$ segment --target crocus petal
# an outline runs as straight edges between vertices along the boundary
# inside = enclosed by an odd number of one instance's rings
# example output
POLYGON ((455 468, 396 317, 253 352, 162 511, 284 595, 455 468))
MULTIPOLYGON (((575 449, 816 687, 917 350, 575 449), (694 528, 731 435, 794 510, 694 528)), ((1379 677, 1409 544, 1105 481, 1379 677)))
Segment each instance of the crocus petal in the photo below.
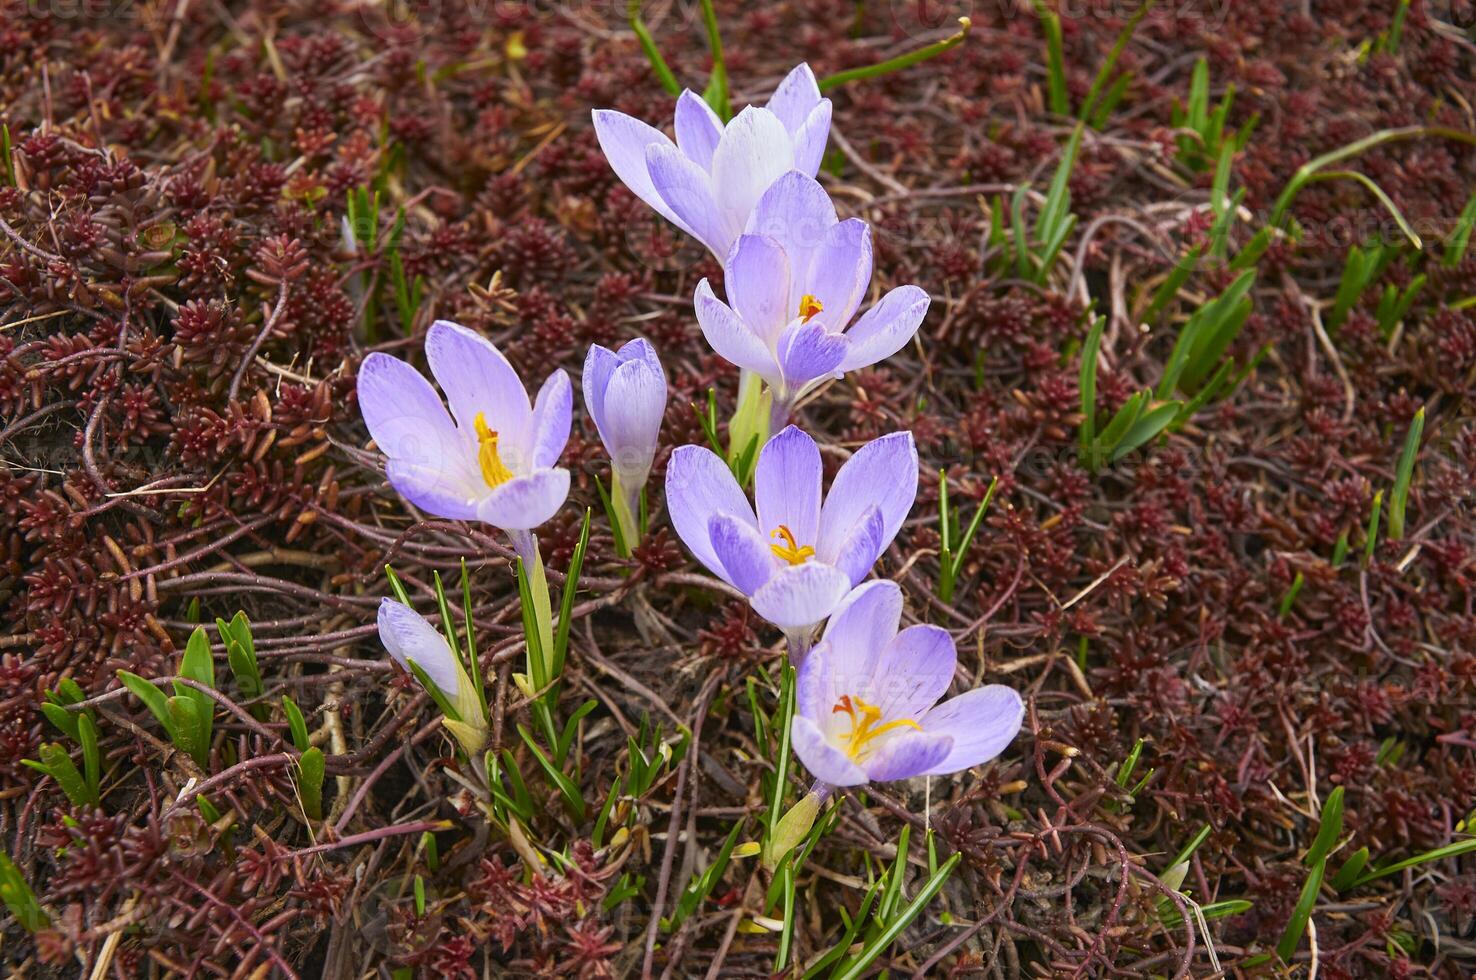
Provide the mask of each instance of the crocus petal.
POLYGON ((821 558, 846 572, 853 585, 858 585, 866 578, 882 551, 885 532, 885 522, 879 507, 871 506, 841 542, 834 556, 821 555, 821 558))
POLYGON ((861 766, 870 780, 879 782, 906 779, 926 773, 946 760, 956 741, 951 733, 937 733, 929 731, 905 731, 886 736, 873 752, 862 761, 861 766))
MULTIPOLYGON (((610 379, 606 392, 606 409, 604 423, 600 428, 601 437, 617 473, 630 485, 644 481, 656 449, 658 435, 666 404, 667 391, 665 379, 658 362, 654 367, 651 362, 637 354, 619 365, 610 379)), ((650 347, 645 341, 637 341, 641 344, 650 347)))
POLYGON ((954 641, 947 631, 936 626, 919 624, 898 632, 878 659, 872 680, 870 701, 880 708, 884 718, 918 719, 936 704, 947 690, 954 677, 957 659, 954 641))
POLYGON ((984 763, 996 757, 1013 739, 1021 727, 1024 711, 1023 703, 1016 691, 1001 685, 990 685, 967 692, 932 709, 920 721, 925 731, 951 735, 954 744, 948 755, 927 769, 927 775, 946 775, 984 763))
POLYGON ((881 437, 860 448, 841 468, 833 482, 822 509, 818 552, 822 555, 838 555, 841 545, 869 507, 878 506, 886 524, 879 549, 884 551, 894 538, 911 508, 916 495, 918 479, 918 457, 911 432, 898 432, 881 437))
POLYGON ((733 240, 741 229, 721 211, 713 195, 711 179, 703 168, 688 158, 675 146, 653 146, 647 150, 647 166, 656 191, 672 213, 678 218, 677 225, 700 240, 719 258, 725 257, 733 240))
POLYGON ((778 369, 772 352, 732 309, 715 297, 708 280, 704 279, 698 284, 694 298, 695 312, 704 336, 715 352, 738 367, 752 371, 767 379, 776 375, 778 369))
POLYGON ((723 123, 704 99, 689 90, 684 90, 678 99, 675 110, 674 126, 677 144, 685 155, 705 170, 710 170, 713 155, 724 129, 723 123))
POLYGON ((602 151, 616 174, 631 192, 667 219, 689 233, 693 232, 670 208, 655 187, 647 165, 647 148, 651 146, 663 146, 675 148, 670 139, 658 130, 641 121, 617 111, 600 109, 593 112, 594 129, 602 151))
POLYGON ((825 154, 832 118, 832 102, 824 98, 811 112, 797 132, 793 134, 795 169, 811 177, 817 174, 825 154))
POLYGON ((837 662, 844 664, 837 670, 856 684, 864 684, 875 672, 877 663, 888 643, 897 634, 903 607, 903 596, 900 587, 891 580, 877 580, 860 586, 851 591, 833 613, 824 631, 823 640, 834 649, 837 662))
POLYGON ((389 459, 401 461, 398 468, 409 489, 420 492, 421 500, 411 501, 440 516, 452 516, 421 501, 430 498, 432 491, 453 498, 479 497, 485 488, 464 439, 457 431, 440 398, 427 380, 406 362, 382 353, 369 354, 359 369, 357 384, 359 405, 373 440, 389 459))
POLYGON ((408 363, 384 353, 372 353, 362 363, 356 380, 359 406, 371 435, 382 451, 389 455, 408 455, 426 459, 425 453, 397 453, 391 446, 417 430, 449 438, 455 437, 454 425, 440 397, 423 375, 408 363))
MULTIPOLYGON (((572 417, 572 388, 565 370, 559 369, 549 375, 539 393, 533 411, 530 462, 526 469, 534 470, 552 467, 562 454, 570 433, 572 417)), ((517 473, 518 468, 504 456, 504 461, 517 473)))
POLYGON ((838 223, 834 206, 829 196, 813 178, 797 171, 790 171, 775 181, 758 200, 744 230, 748 234, 766 235, 779 241, 788 255, 793 269, 809 269, 812 253, 824 242, 829 229, 838 223))
POLYGON ((734 310, 748 328, 770 346, 774 345, 784 327, 798 312, 798 298, 792 298, 791 271, 788 258, 777 240, 765 235, 740 235, 729 255, 725 270, 725 290, 734 310))
POLYGON ((800 565, 779 567, 766 584, 752 596, 751 603, 754 610, 767 620, 782 629, 795 629, 813 626, 826 618, 850 589, 850 581, 844 573, 826 564, 810 561, 800 565))
POLYGON ((811 382, 835 372, 847 350, 847 342, 842 335, 828 332, 822 324, 796 319, 789 324, 780 336, 776 349, 776 357, 786 385, 794 391, 811 382))
POLYGON ((605 397, 610 378, 615 369, 623 362, 614 352, 598 344, 592 344, 588 350, 582 373, 581 388, 586 408, 599 431, 603 434, 605 397))
POLYGON ((751 507, 726 463, 705 447, 689 445, 674 450, 667 465, 665 491, 668 511, 673 526, 685 545, 702 564, 715 574, 727 580, 727 574, 710 541, 709 522, 714 514, 725 513, 752 524, 756 533, 758 529, 751 507))
POLYGON ((711 171, 713 192, 720 207, 737 222, 734 234, 742 230, 742 222, 753 212, 754 206, 775 181, 793 169, 794 160, 790 137, 780 120, 767 109, 750 106, 741 111, 727 126, 713 155, 711 171))
POLYGON ((412 505, 432 515, 449 520, 473 520, 478 518, 478 505, 490 491, 480 474, 473 476, 457 469, 418 463, 410 459, 392 458, 386 462, 386 474, 391 486, 412 505))
POLYGON ((501 436, 500 450, 505 457, 526 451, 531 425, 531 409, 525 388, 515 369, 490 341, 471 330, 449 321, 437 321, 431 326, 425 341, 426 354, 432 371, 446 395, 461 431, 471 450, 475 451, 474 420, 479 413, 484 414, 487 426, 501 436))
POLYGON ((925 318, 931 299, 925 291, 915 285, 904 285, 891 290, 846 332, 849 348, 841 367, 843 371, 850 371, 876 363, 894 354, 910 341, 925 318))
MULTIPOLYGON (((810 321, 825 327, 832 333, 842 332, 850 322, 868 289, 872 274, 873 252, 870 228, 863 220, 853 218, 830 227, 815 252, 801 282, 791 287, 791 293, 798 290, 811 294, 824 306, 810 321)), ((853 346, 855 339, 848 334, 848 343, 853 346)), ((799 297, 792 297, 798 309, 799 297)))
POLYGON ((524 476, 518 476, 499 486, 478 504, 477 519, 507 531, 530 530, 549 520, 560 508, 567 498, 571 476, 566 468, 536 470, 524 476))
POLYGON ((889 580, 878 580, 853 589, 834 610, 826 626, 822 640, 803 660, 797 676, 797 709, 812 719, 831 738, 843 737, 849 726, 848 719, 832 710, 843 695, 858 696, 869 700, 865 688, 889 639, 896 635, 903 605, 901 589, 889 580))
POLYGON ((775 567, 774 557, 763 537, 744 519, 720 512, 709 519, 708 538, 721 566, 721 577, 746 595, 753 595, 770 579, 775 567))
POLYGON ((755 498, 759 529, 777 544, 784 544, 782 540, 773 536, 780 526, 788 527, 798 546, 814 547, 818 534, 823 470, 819 450, 813 439, 796 426, 790 425, 770 439, 760 453, 755 470, 755 498))
POLYGON ((392 599, 386 598, 380 602, 377 619, 378 631, 382 642, 394 660, 409 672, 409 661, 414 661, 454 704, 458 691, 458 666, 446 640, 426 619, 408 607, 392 599))
POLYGON ((812 720, 797 714, 793 719, 791 734, 793 750, 812 775, 819 780, 834 786, 851 786, 862 785, 868 781, 868 775, 841 751, 829 742, 812 720))
POLYGON ((804 123, 812 111, 823 99, 812 69, 805 63, 801 63, 791 70, 776 88, 765 106, 779 119, 789 134, 794 134, 804 123))

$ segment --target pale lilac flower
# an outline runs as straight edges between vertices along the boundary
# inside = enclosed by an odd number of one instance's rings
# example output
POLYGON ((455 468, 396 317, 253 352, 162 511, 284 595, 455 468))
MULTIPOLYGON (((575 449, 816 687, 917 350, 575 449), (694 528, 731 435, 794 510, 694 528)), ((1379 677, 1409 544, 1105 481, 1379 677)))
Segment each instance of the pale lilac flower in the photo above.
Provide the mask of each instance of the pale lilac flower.
POLYGON ((572 388, 564 370, 550 373, 533 406, 516 371, 492 343, 472 331, 448 321, 437 321, 426 336, 425 347, 431 371, 450 401, 450 415, 432 385, 409 364, 383 353, 372 353, 361 365, 357 383, 359 404, 371 436, 388 458, 386 470, 390 482, 409 502, 431 514, 448 519, 479 520, 511 532, 528 531, 552 517, 567 498, 570 479, 567 469, 554 468, 569 436, 572 414, 572 388))
MULTIPOLYGON (((980 687, 938 704, 953 680, 957 658, 954 642, 947 631, 932 625, 915 625, 898 632, 903 602, 901 590, 893 581, 871 581, 852 592, 832 615, 823 636, 798 668, 792 738, 795 753, 821 784, 844 786, 958 772, 994 759, 1011 742, 1021 727, 1024 705, 1015 690, 998 684, 980 687)), ((828 790, 822 785, 816 794, 822 798, 828 790)))
POLYGON ((389 598, 383 598, 379 608, 377 622, 381 641, 394 660, 410 673, 412 663, 421 670, 456 713, 456 718, 447 717, 444 724, 471 754, 477 753, 484 745, 487 725, 481 693, 476 690, 466 670, 440 632, 426 619, 404 604, 389 598))
POLYGON ((685 90, 676 103, 674 127, 676 143, 654 127, 614 110, 594 110, 593 119, 599 143, 613 169, 631 192, 687 233, 701 240, 719 260, 724 259, 762 193, 780 176, 794 169, 812 176, 818 172, 828 137, 832 108, 830 100, 822 97, 811 69, 803 63, 789 72, 764 107, 748 106, 725 125, 700 96, 685 90))
POLYGON ((852 320, 870 287, 873 260, 870 228, 858 218, 839 221, 829 196, 813 178, 794 171, 780 178, 760 198, 742 236, 725 259, 725 287, 728 303, 718 299, 706 278, 696 287, 696 314, 706 339, 716 352, 740 368, 759 374, 774 392, 775 418, 786 422, 791 407, 814 383, 874 364, 892 355, 911 340, 929 309, 929 294, 913 284, 893 288, 852 325, 852 320))
POLYGON ((613 352, 599 345, 591 345, 584 366, 582 387, 585 404, 611 460, 615 484, 627 513, 623 519, 639 514, 639 498, 653 462, 667 397, 666 379, 653 345, 643 339, 635 339, 613 352))
POLYGON ((826 618, 851 589, 867 577, 874 563, 894 538, 913 504, 918 484, 918 459, 911 432, 892 433, 862 446, 839 470, 822 504, 822 463, 815 441, 791 425, 768 441, 758 457, 755 476, 756 514, 726 463, 704 447, 687 445, 676 450, 667 466, 666 499, 673 526, 690 551, 714 574, 749 597, 754 611, 792 635, 804 633, 826 618))

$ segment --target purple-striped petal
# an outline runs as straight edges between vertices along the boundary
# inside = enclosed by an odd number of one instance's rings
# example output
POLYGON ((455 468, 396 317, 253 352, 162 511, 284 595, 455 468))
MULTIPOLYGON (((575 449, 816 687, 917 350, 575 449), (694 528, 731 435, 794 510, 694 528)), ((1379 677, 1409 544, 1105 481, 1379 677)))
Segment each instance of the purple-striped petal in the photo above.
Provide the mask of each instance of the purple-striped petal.
POLYGON ((686 156, 705 170, 710 170, 713 154, 720 140, 724 127, 722 122, 706 101, 689 90, 684 90, 678 99, 675 110, 674 126, 677 144, 686 156))
POLYGON ((812 381, 835 373, 848 348, 843 335, 830 333, 820 324, 796 319, 787 326, 777 342, 776 355, 785 384, 792 390, 797 390, 812 381))
POLYGON ((852 590, 835 609, 825 627, 822 642, 806 657, 801 673, 811 668, 822 648, 826 651, 815 665, 814 703, 808 706, 803 700, 796 702, 800 709, 815 718, 822 729, 833 734, 842 734, 848 725, 831 710, 842 695, 858 695, 865 698, 865 688, 874 674, 889 640, 896 635, 903 607, 901 588, 889 580, 876 580, 852 590))
POLYGON ((581 389, 587 411, 600 433, 604 432, 604 412, 605 398, 610 378, 622 361, 614 352, 598 344, 592 344, 587 353, 581 380, 581 389))
POLYGON ((651 354, 649 359, 638 350, 616 368, 607 386, 604 424, 598 428, 616 471, 629 487, 644 482, 656 450, 659 431, 665 409, 667 393, 665 377, 648 343, 640 339, 622 349, 622 356, 636 343, 651 354))
MULTIPOLYGON (((865 295, 871 281, 873 254, 870 228, 863 220, 852 218, 833 226, 826 231, 823 242, 815 252, 801 282, 792 287, 791 292, 798 290, 816 297, 824 308, 810 320, 837 334, 847 327, 865 295)), ((848 345, 854 347, 854 339, 848 335, 848 345)), ((793 297, 797 310, 800 297, 793 297)))
POLYGON ((847 372, 871 365, 889 357, 908 343, 916 333, 926 315, 930 302, 928 294, 917 286, 905 285, 891 290, 859 319, 846 333, 849 348, 842 363, 842 370, 847 372))
POLYGON ((404 669, 409 671, 409 661, 414 661, 454 704, 458 693, 458 666, 446 640, 426 619, 408 607, 392 599, 384 598, 379 606, 377 620, 379 636, 390 655, 404 669))
MULTIPOLYGON (((794 168, 794 158, 789 135, 777 117, 767 109, 750 106, 741 111, 726 127, 712 158, 711 183, 718 205, 737 225, 731 230, 736 235, 760 198, 777 179, 794 168)), ((729 239, 721 251, 714 249, 715 254, 725 255, 729 239)))
POLYGON ((704 336, 715 352, 738 367, 752 371, 766 378, 772 378, 778 370, 773 353, 760 337, 753 332, 735 312, 715 296, 708 281, 704 279, 698 284, 694 298, 695 312, 704 336))
MULTIPOLYGON (((572 418, 572 388, 565 370, 559 369, 548 376, 537 397, 532 416, 533 431, 529 449, 530 459, 524 470, 546 469, 553 466, 562 454, 570 433, 572 418)), ((520 469, 504 455, 504 462, 516 473, 520 469)))
POLYGON ((998 756, 1017 734, 1023 721, 1024 707, 1019 695, 1013 690, 1001 685, 991 685, 967 692, 932 709, 920 720, 925 731, 953 736, 953 745, 948 755, 925 770, 932 775, 946 775, 979 765, 998 756))
POLYGON ((818 173, 825 154, 832 118, 832 102, 824 98, 810 113, 793 137, 795 169, 813 178, 818 173))
POLYGON ((818 552, 823 555, 835 555, 869 507, 876 505, 881 511, 886 524, 879 550, 884 550, 893 540, 910 510, 916 495, 918 479, 918 457, 911 432, 898 432, 881 437, 860 448, 841 468, 833 482, 822 508, 818 552))
POLYGON ((821 94, 816 78, 807 63, 801 63, 791 70, 776 88, 765 106, 775 115, 788 133, 793 134, 799 130, 815 107, 821 102, 821 94))
POLYGON ((516 477, 500 485, 478 504, 477 513, 478 519, 506 531, 531 530, 549 520, 560 508, 567 498, 571 476, 566 468, 536 470, 526 475, 516 477))
POLYGON ((593 124, 600 147, 615 173, 630 191, 668 220, 690 233, 691 229, 676 215, 657 191, 647 165, 647 149, 652 146, 675 147, 667 136, 644 122, 614 110, 598 109, 593 112, 593 124))
POLYGON ((480 474, 473 475, 463 472, 465 468, 427 465, 403 458, 390 458, 386 464, 386 476, 393 488, 412 505, 434 516, 451 520, 478 520, 478 506, 490 491, 480 474))
POLYGON ((755 498, 759 529, 776 544, 783 545, 785 541, 773 535, 782 525, 788 529, 799 546, 814 547, 818 534, 823 470, 819 450, 813 439, 796 426, 790 425, 770 439, 760 452, 755 471, 755 498))
POLYGON ((720 512, 709 519, 708 526, 709 541, 721 567, 721 577, 746 595, 753 595, 770 579, 775 567, 774 556, 762 536, 744 519, 720 512))
POLYGON ((788 259, 778 241, 766 236, 745 234, 739 237, 728 259, 725 269, 725 290, 733 309, 750 330, 770 346, 776 343, 782 330, 798 310, 798 299, 791 300, 791 271, 788 259))
POLYGON ((839 545, 835 556, 820 556, 846 573, 854 585, 858 585, 867 577, 883 549, 882 543, 885 533, 885 522, 879 507, 872 506, 865 511, 861 518, 839 545))
POLYGON ((829 742, 825 736, 809 718, 797 714, 793 719, 791 733, 794 752, 814 777, 833 786, 853 786, 865 784, 868 780, 868 775, 841 751, 829 742))
POLYGON ((647 166, 656 192, 676 217, 678 226, 700 240, 719 258, 725 257, 740 228, 719 209, 713 194, 711 179, 705 170, 687 157, 675 146, 652 146, 647 151, 647 166))
POLYGON ((417 506, 439 516, 466 520, 465 502, 486 492, 468 442, 457 429, 431 384, 407 363, 380 352, 367 356, 360 369, 357 382, 359 406, 373 439, 392 465, 386 467, 394 486, 417 506))
POLYGON ((782 174, 758 199, 744 229, 745 233, 766 235, 779 241, 789 257, 792 270, 808 269, 814 252, 825 240, 830 228, 838 223, 834 206, 829 196, 813 178, 797 171, 782 174))
POLYGON ((850 583, 845 574, 830 566, 811 561, 800 565, 778 567, 766 584, 752 596, 751 603, 755 611, 781 629, 795 629, 813 626, 826 618, 850 590, 850 583))
POLYGON ((924 774, 946 760, 956 741, 950 733, 937 733, 929 731, 906 731, 887 734, 869 755, 864 757, 860 765, 871 781, 880 782, 905 779, 924 774))
POLYGON ((525 388, 515 369, 490 341, 471 330, 443 319, 432 324, 425 341, 425 349, 432 371, 445 394, 464 438, 475 453, 475 417, 483 413, 487 426, 500 435, 499 451, 512 468, 511 458, 518 458, 527 466, 531 431, 531 408, 525 388))
POLYGON ((689 551, 714 574, 726 579, 726 572, 710 541, 709 521, 716 514, 725 513, 750 524, 758 531, 752 509, 728 466, 716 455, 704 447, 689 445, 675 449, 667 465, 665 488, 667 506, 672 525, 689 551))
POLYGON ((945 629, 920 623, 897 633, 882 653, 876 664, 869 700, 880 708, 884 718, 918 720, 946 693, 954 677, 957 659, 954 641, 945 629))

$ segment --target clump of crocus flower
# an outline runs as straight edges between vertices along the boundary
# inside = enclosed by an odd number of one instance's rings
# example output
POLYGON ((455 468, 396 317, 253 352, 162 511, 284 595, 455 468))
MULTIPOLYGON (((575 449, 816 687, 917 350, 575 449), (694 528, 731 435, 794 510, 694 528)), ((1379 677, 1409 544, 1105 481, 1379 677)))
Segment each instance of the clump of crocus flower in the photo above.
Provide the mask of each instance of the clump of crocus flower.
POLYGON ((613 465, 609 500, 620 550, 627 556, 641 539, 641 496, 653 462, 667 395, 666 379, 655 350, 647 340, 637 338, 613 352, 600 345, 591 345, 584 365, 582 386, 584 401, 613 465))
POLYGON ((753 610, 785 631, 795 656, 802 656, 815 626, 824 620, 853 587, 866 578, 878 557, 895 537, 914 501, 918 482, 917 454, 911 432, 892 433, 862 446, 840 469, 822 503, 822 462, 813 438, 791 425, 772 438, 759 454, 755 476, 755 507, 750 505, 731 470, 718 456, 704 447, 689 445, 675 450, 667 466, 666 499, 673 526, 688 548, 711 572, 749 597, 753 610))
POLYGON ((410 365, 384 353, 371 353, 361 366, 357 384, 360 407, 371 435, 388 458, 386 473, 391 484, 410 502, 441 518, 483 521, 507 532, 527 577, 542 651, 553 650, 552 613, 544 569, 533 529, 550 519, 566 501, 570 482, 569 470, 555 466, 567 442, 572 421, 572 387, 563 369, 552 371, 532 404, 515 369, 491 342, 463 326, 438 320, 427 333, 425 348, 431 371, 447 396, 450 415, 430 383, 410 365))
POLYGON ((775 182, 760 199, 725 262, 726 304, 717 298, 706 278, 698 284, 695 296, 696 313, 705 336, 715 351, 737 366, 762 378, 773 392, 772 413, 776 426, 787 421, 794 403, 820 381, 865 367, 889 357, 911 340, 929 309, 929 294, 913 284, 894 288, 854 323, 850 323, 870 285, 872 269, 871 229, 860 219, 839 220, 829 196, 812 177, 792 171, 775 182))
POLYGON ((762 193, 778 178, 793 169, 812 176, 817 173, 825 151, 831 121, 831 101, 821 96, 815 76, 803 63, 789 73, 764 107, 748 106, 725 124, 700 96, 685 90, 676 103, 674 123, 675 143, 656 128, 615 110, 596 110, 592 115, 599 143, 612 168, 631 192, 681 229, 704 243, 719 260, 725 258, 762 193))
POLYGON ((378 631, 383 644, 392 657, 402 668, 413 673, 444 712, 444 726, 454 735, 470 757, 475 758, 485 745, 488 726, 484 694, 477 689, 466 669, 441 633, 423 617, 395 599, 386 598, 381 601, 378 613, 378 631))

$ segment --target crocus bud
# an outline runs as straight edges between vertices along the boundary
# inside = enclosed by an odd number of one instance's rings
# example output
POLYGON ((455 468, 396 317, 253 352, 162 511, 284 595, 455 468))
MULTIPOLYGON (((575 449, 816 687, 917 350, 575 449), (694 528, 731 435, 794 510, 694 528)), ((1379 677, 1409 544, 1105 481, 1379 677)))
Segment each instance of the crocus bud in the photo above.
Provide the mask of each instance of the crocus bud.
POLYGON ((653 461, 667 396, 666 380, 654 347, 644 339, 634 339, 615 351, 592 344, 583 367, 583 391, 585 403, 612 463, 612 507, 627 550, 639 540, 639 499, 653 461))
POLYGON ((426 688, 446 713, 445 726, 457 739, 470 756, 475 757, 486 743, 487 723, 481 695, 475 688, 465 669, 443 636, 424 618, 400 602, 385 597, 381 603, 378 615, 378 629, 381 640, 393 659, 403 668, 416 675, 423 685, 428 681, 435 689, 426 688))

